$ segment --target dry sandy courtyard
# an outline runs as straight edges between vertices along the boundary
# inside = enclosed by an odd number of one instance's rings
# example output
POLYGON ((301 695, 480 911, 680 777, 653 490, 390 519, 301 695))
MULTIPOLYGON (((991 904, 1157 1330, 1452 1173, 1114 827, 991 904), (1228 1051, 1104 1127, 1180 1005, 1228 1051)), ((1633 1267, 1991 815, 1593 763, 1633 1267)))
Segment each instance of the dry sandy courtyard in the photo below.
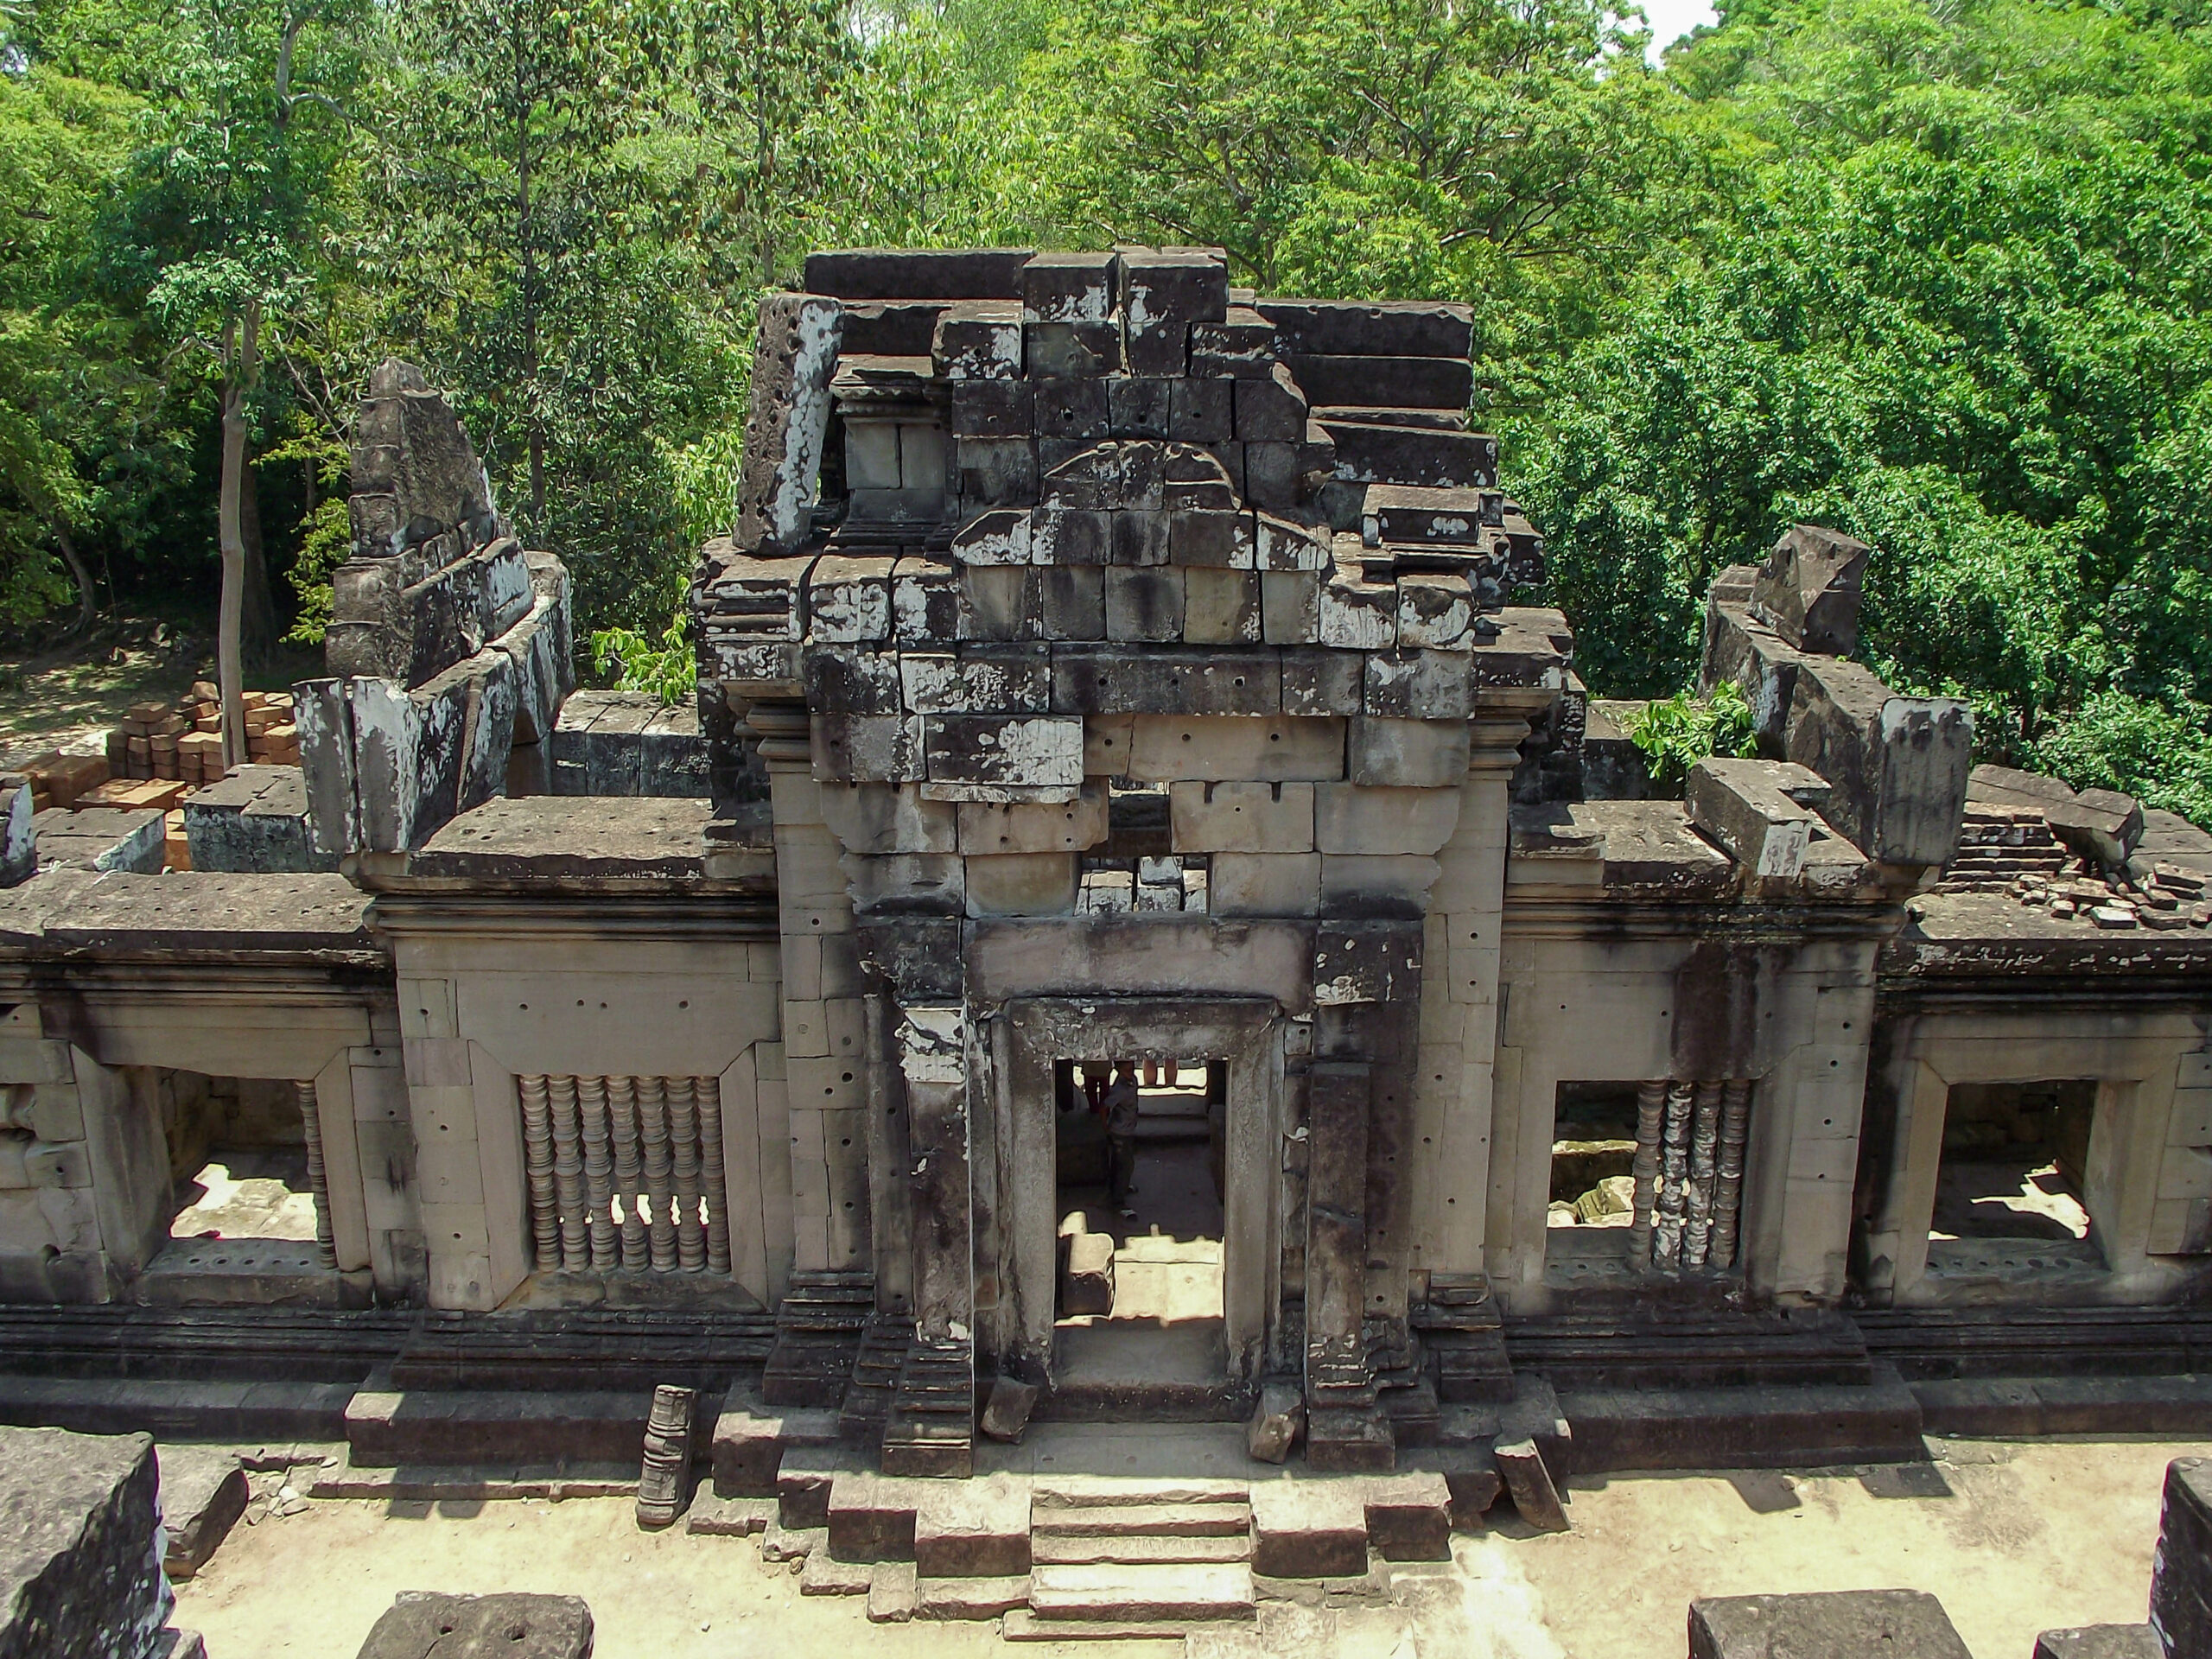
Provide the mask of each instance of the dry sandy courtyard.
MULTIPOLYGON (((2027 1659, 2043 1628, 2144 1618, 2164 1466, 2172 1456, 2212 1454, 2212 1443, 1942 1442, 1929 1471, 1613 1477, 1578 1483, 1571 1491, 1573 1533, 1540 1538, 1513 1523, 1458 1542, 1452 1594, 1428 1573, 1406 1607, 1355 1615, 1390 1659, 1661 1659, 1684 1652, 1686 1605, 1694 1595, 1887 1586, 1918 1587, 1939 1595, 1977 1659, 2027 1659)), ((205 1632, 213 1659, 349 1658, 396 1591, 519 1589, 582 1594, 597 1619, 600 1659, 701 1659, 845 1651, 872 1656, 1133 1652, 1155 1659, 1176 1650, 1159 1644, 1003 1644, 988 1624, 869 1625, 861 1599, 800 1599, 795 1575, 761 1561, 754 1541, 637 1532, 625 1499, 448 1506, 446 1510, 328 1500, 236 1530, 203 1575, 180 1589, 176 1623, 205 1632)))

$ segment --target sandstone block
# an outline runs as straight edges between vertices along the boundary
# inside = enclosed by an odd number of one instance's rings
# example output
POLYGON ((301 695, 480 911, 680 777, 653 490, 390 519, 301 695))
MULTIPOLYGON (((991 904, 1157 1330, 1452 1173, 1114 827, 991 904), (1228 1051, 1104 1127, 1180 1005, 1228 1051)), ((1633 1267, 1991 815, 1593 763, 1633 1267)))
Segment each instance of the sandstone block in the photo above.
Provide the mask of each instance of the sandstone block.
POLYGON ((2184 1458, 2170 1461, 2163 1489, 2159 1538, 2153 1561, 2149 1613, 2170 1654, 2177 1656, 2212 1652, 2212 1459, 2184 1458))
POLYGON ((1336 790, 1344 785, 1291 782, 1272 783, 1178 781, 1169 787, 1172 845, 1177 853, 1307 853, 1316 846, 1316 790, 1336 790))
POLYGON ((1464 721, 1362 718, 1350 721, 1348 776, 1354 784, 1374 785, 1423 788, 1456 788, 1465 779, 1471 750, 1470 730, 1464 721))
POLYGON ((1968 1651, 1935 1597, 1911 1590, 1882 1590, 1712 1598, 1692 1600, 1689 1616, 1690 1659, 1763 1659, 1777 1654, 1885 1654, 1897 1659, 1969 1659, 1968 1651))
POLYGON ((1264 1576, 1288 1578, 1353 1578, 1365 1573, 1368 1566, 1366 1517, 1357 1486, 1349 1482, 1268 1480, 1255 1482, 1251 1488, 1253 1542, 1252 1571, 1264 1576))
POLYGON ((1029 1578, 1025 1574, 1004 1577, 918 1579, 916 1618, 927 1620, 978 1620, 992 1618, 1027 1606, 1029 1598, 1029 1578))
POLYGON ((1751 610, 1791 646, 1806 652, 1842 657, 1855 652, 1862 580, 1871 549, 1865 543, 1834 530, 1799 524, 1783 534, 1754 580, 1751 600, 1751 610))
POLYGON ((2048 1630, 2039 1634, 2032 1659, 2166 1659, 2166 1653, 2152 1625, 2146 1624, 2111 1624, 2048 1630))
POLYGON ((1063 1317, 1084 1314, 1103 1316, 1111 1314, 1116 1290, 1115 1243, 1110 1233, 1078 1232, 1069 1235, 1060 1289, 1060 1313, 1063 1317))
POLYGON ((833 1412, 766 1408, 735 1389, 727 1398, 714 1426, 709 1449, 714 1491, 725 1498, 772 1496, 779 1491, 779 1474, 787 1445, 803 1442, 818 1443, 834 1436, 833 1412))
POLYGON ((1331 719, 1140 716, 1134 720, 1128 776, 1156 781, 1197 780, 1319 781, 1343 778, 1344 721, 1331 719))
POLYGON ((969 917, 1060 915, 1074 910, 1078 875, 1078 858, 1073 854, 1048 853, 968 857, 965 861, 965 903, 969 917))
POLYGON ((1184 638, 1192 645, 1257 645, 1262 637, 1260 580, 1251 570, 1192 568, 1184 572, 1185 596, 1184 638))
POLYGON ((920 1494, 914 1482, 855 1470, 838 1473, 832 1484, 826 1510, 830 1554, 846 1563, 913 1560, 917 1506, 920 1494))
POLYGON ((1030 587, 1027 571, 1020 566, 961 566, 957 569, 957 607, 953 636, 961 640, 1015 640, 1026 637, 1029 627, 1028 602, 1030 587))
POLYGON ((1106 637, 1109 640, 1134 643, 1175 641, 1181 637, 1184 626, 1185 595, 1183 569, 1173 567, 1132 568, 1116 564, 1105 572, 1106 637))
POLYGON ((1305 1409, 1301 1391, 1294 1382, 1265 1384, 1247 1426, 1248 1452, 1255 1461, 1281 1465, 1287 1460, 1302 1430, 1305 1409))
POLYGON ((1313 648, 1291 648, 1281 652, 1282 709, 1285 715, 1358 715, 1364 708, 1364 657, 1359 652, 1313 648))
POLYGON ((1467 652, 1402 649, 1374 652, 1365 661, 1363 691, 1364 711, 1371 716, 1427 720, 1464 720, 1473 711, 1474 659, 1467 652))
POLYGON ((870 1580, 866 1611, 870 1623, 906 1623, 914 1617, 918 1601, 917 1570, 910 1560, 879 1564, 870 1580))
POLYGON ((1373 1478, 1363 1483, 1363 1507, 1369 1541, 1388 1560, 1450 1560, 1452 1492, 1444 1474, 1434 1472, 1408 1472, 1373 1478))
POLYGON ((1458 823, 1461 794, 1454 788, 1394 788, 1332 783, 1314 786, 1314 846, 1324 854, 1433 854, 1449 840, 1458 823))
POLYGON ((1081 852, 1104 842, 1108 830, 1108 799, 1106 788, 1097 782, 1085 782, 1074 801, 1059 804, 965 803, 957 806, 960 847, 969 855, 1000 855, 1020 854, 1081 852))
POLYGON ((1023 322, 1027 325, 1040 322, 1098 322, 1108 319, 1113 308, 1117 266, 1116 256, 1110 252, 1038 252, 1021 266, 1019 277, 1023 322))
POLYGON ((1104 572, 1103 568, 1040 564, 1029 574, 1033 586, 1027 601, 1031 633, 1043 640, 1103 640, 1104 637, 1104 572))
POLYGON ((1805 767, 1752 759, 1707 758, 1694 766, 1686 784, 1685 802, 1692 821, 1755 876, 1792 879, 1802 872, 1816 819, 1789 791, 1791 785, 1820 787, 1822 780, 1805 767))
POLYGON ((979 1426, 985 1436, 1004 1442, 1018 1442, 1026 1428, 1038 1395, 1037 1387, 1003 1375, 994 1381, 979 1426))
MULTIPOLYGON (((1314 643, 1319 638, 1319 579, 1316 572, 1266 570, 1257 573, 1261 596, 1262 638, 1270 645, 1299 645, 1314 643)), ((1357 712, 1352 709, 1300 712, 1357 712)))
POLYGON ((930 782, 1024 787, 1079 785, 1083 779, 1082 752, 1084 734, 1079 719, 1036 715, 937 715, 922 717, 921 741, 930 782))
POLYGON ((1427 897, 1440 870, 1434 858, 1402 855, 1323 855, 1319 912, 1325 917, 1419 918, 1427 913, 1427 897))
POLYGON ((213 1554, 246 1507, 250 1494, 244 1468, 236 1454, 213 1447, 169 1446, 157 1448, 160 1503, 168 1541, 163 1569, 173 1582, 193 1577, 213 1554))
POLYGON ((1061 713, 1178 715, 1275 715, 1280 709, 1280 675, 1273 653, 1232 651, 1186 650, 1135 652, 1111 644, 1058 645, 1052 658, 1052 703, 1061 713))
POLYGON ((925 775, 921 721, 918 717, 817 715, 810 722, 814 776, 820 781, 850 783, 897 783, 920 779, 925 775))
POLYGON ((505 1659, 590 1659, 595 1634, 588 1606, 582 1598, 509 1592, 479 1597, 404 1592, 376 1623, 359 1652, 358 1659, 445 1659, 445 1656, 500 1655, 505 1659))
POLYGON ((1030 1567, 1030 1502, 1027 1488, 1002 1473, 960 1483, 931 1483, 918 1502, 914 1534, 915 1565, 924 1579, 1004 1578, 1026 1573, 1030 1567))
POLYGON ((1224 918, 1276 917, 1307 917, 1319 913, 1322 860, 1319 854, 1220 854, 1211 858, 1209 905, 1211 913, 1224 918))
POLYGON ((958 301, 948 306, 938 320, 931 351, 938 374, 950 379, 1010 379, 1021 378, 1023 335, 1020 304, 1003 301, 958 301))
POLYGON ((1517 1512, 1532 1526, 1542 1531, 1566 1531, 1571 1528, 1550 1473, 1533 1439, 1500 1440, 1492 1448, 1497 1465, 1517 1512))
POLYGON ((957 811, 952 804, 925 799, 913 784, 892 785, 824 784, 819 792, 823 820, 849 853, 865 855, 952 853, 958 849, 957 811))

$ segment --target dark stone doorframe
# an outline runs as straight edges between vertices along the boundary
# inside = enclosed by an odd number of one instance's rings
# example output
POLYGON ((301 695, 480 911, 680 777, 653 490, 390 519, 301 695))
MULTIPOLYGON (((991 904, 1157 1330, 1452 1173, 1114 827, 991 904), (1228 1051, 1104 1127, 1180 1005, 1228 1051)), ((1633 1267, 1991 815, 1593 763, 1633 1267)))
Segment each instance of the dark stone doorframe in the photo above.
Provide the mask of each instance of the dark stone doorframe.
POLYGON ((1284 1012, 1273 998, 1197 998, 1135 995, 1021 999, 1007 1002, 998 1019, 1005 1032, 1007 1060, 994 1091, 998 1127, 1004 1300, 1008 1316, 1001 1328, 1001 1370, 1049 1382, 1052 1376, 1057 1275, 1057 1167, 1053 1065, 1058 1060, 1224 1058, 1229 1070, 1224 1155, 1224 1306, 1228 1376, 1236 1382, 1258 1381, 1271 1348, 1280 1306, 1281 1146, 1284 1077, 1284 1012))

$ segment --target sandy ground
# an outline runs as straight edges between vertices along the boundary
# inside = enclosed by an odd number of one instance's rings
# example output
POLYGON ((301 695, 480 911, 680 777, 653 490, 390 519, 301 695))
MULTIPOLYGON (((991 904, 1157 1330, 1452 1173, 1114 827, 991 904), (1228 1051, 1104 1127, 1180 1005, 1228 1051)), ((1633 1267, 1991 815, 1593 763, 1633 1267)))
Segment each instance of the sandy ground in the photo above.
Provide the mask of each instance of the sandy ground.
MULTIPOLYGON (((1938 1462, 1914 1470, 1604 1478, 1571 1489, 1572 1534, 1533 1537, 1515 1522, 1458 1542, 1454 1566, 1411 1577, 1395 1627, 1376 1649, 1396 1659, 1661 1659, 1684 1652, 1687 1603, 1696 1595, 1904 1586, 1939 1595, 1977 1659, 2025 1659, 2044 1628, 2144 1618, 2163 1471, 2172 1456, 2212 1454, 2212 1443, 2144 1442, 1937 1442, 1938 1462)), ((214 1659, 306 1655, 346 1659, 397 1591, 518 1589, 582 1594, 594 1609, 601 1659, 679 1659, 851 1651, 875 1656, 1050 1653, 1166 1656, 1163 1644, 1004 1644, 988 1624, 869 1625, 861 1599, 802 1599, 788 1569, 762 1563, 753 1541, 637 1532, 626 1499, 429 1507, 328 1500, 236 1530, 200 1578, 180 1587, 176 1623, 204 1632, 214 1659)))

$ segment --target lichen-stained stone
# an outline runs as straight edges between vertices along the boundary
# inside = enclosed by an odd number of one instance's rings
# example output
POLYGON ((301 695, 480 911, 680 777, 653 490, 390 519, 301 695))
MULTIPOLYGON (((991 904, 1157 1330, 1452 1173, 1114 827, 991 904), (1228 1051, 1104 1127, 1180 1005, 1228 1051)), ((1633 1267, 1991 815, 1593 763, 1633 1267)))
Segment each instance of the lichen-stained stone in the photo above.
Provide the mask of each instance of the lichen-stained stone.
POLYGON ((1033 410, 1033 428, 1039 439, 1067 441, 1103 439, 1109 435, 1110 422, 1108 383, 1100 379, 1069 378, 1036 382, 1033 410))
POLYGON ((1270 917, 1306 918, 1318 914, 1322 860, 1317 853, 1221 854, 1213 855, 1210 864, 1209 912, 1223 918, 1270 917))
POLYGON ((960 578, 956 567, 909 556, 897 562, 891 582, 892 615, 896 638, 901 643, 950 642, 957 636, 960 607, 960 578))
POLYGON ((1339 562, 1325 575, 1320 592, 1319 643, 1334 648, 1363 651, 1387 651, 1396 647, 1397 596, 1395 584, 1367 582, 1358 563, 1339 562))
POLYGON ((1110 435, 1120 439, 1142 437, 1163 440, 1169 436, 1173 402, 1172 389, 1185 383, 1167 378, 1122 377, 1107 383, 1110 435))
POLYGON ((1414 574, 1398 576, 1398 635, 1401 646, 1463 651, 1469 645, 1476 610, 1473 593, 1463 574, 1414 574))
POLYGON ((807 581, 806 609, 808 638, 821 643, 857 643, 883 640, 891 635, 888 584, 892 571, 892 560, 823 556, 816 560, 807 581))
POLYGON ((1464 721, 1472 713, 1474 693, 1472 658, 1470 652, 1399 649, 1369 654, 1364 667, 1364 712, 1372 716, 1433 721, 1464 721))
POLYGON ((1349 721, 1348 776, 1355 784, 1421 788, 1456 787, 1465 779, 1471 749, 1471 733, 1465 721, 1400 720, 1362 717, 1349 721))
POLYGON ((958 566, 957 638, 961 640, 1015 640, 1023 637, 1027 623, 1028 579, 1027 570, 1020 566, 958 566))
MULTIPOLYGON (((1319 577, 1316 572, 1264 570, 1257 573, 1261 596, 1262 638, 1269 645, 1294 646, 1315 643, 1319 639, 1319 577)), ((1350 713, 1357 710, 1345 709, 1325 711, 1350 713)))
POLYGON ((1043 322, 1025 325, 1026 370, 1033 382, 1066 378, 1092 378, 1120 373, 1123 361, 1122 338, 1118 322, 1105 321, 1043 322))
POLYGON ((1105 591, 1107 639, 1131 643, 1161 643, 1179 640, 1183 632, 1185 604, 1184 571, 1175 567, 1130 568, 1116 565, 1107 569, 1105 591))
POLYGON ((965 859, 966 911, 970 917, 1058 915, 1072 912, 1076 908, 1079 859, 1075 854, 1027 854, 1001 856, 969 857, 965 859))
POLYGON ((1194 376, 1246 378, 1267 378, 1277 362, 1274 325, 1250 306, 1230 305, 1222 322, 1193 323, 1189 334, 1190 372, 1194 376))
POLYGON ((1327 855, 1322 857, 1320 912, 1324 917, 1419 918, 1426 913, 1428 893, 1441 869, 1434 858, 1406 855, 1327 855))
MULTIPOLYGON (((1035 496, 1039 463, 1035 446, 1028 437, 965 437, 957 440, 956 466, 960 494, 971 505, 1025 505, 1035 496)), ((1005 383, 958 383, 997 385, 1005 383)))
POLYGON ((357 1659, 465 1659, 497 1653, 507 1659, 588 1659, 594 1649, 594 1622, 587 1603, 579 1597, 512 1592, 477 1596, 404 1592, 371 1629, 357 1659))
POLYGON ((948 429, 956 439, 978 438, 1027 439, 1033 433, 1033 390, 1027 380, 963 380, 953 385, 948 429))
POLYGON ((1112 252, 1073 251, 1037 253, 1022 266, 1019 280, 1024 324, 1105 321, 1114 308, 1117 259, 1112 252))
POLYGON ((922 721, 920 716, 817 715, 810 721, 813 774, 819 782, 898 783, 918 780, 925 776, 922 721))
POLYGON ((1235 432, 1237 438, 1248 442, 1296 442, 1303 436, 1307 420, 1307 400, 1287 366, 1277 364, 1267 376, 1237 379, 1235 394, 1235 432))
POLYGON ((1364 707, 1364 658, 1360 652, 1323 649, 1291 649, 1281 652, 1282 709, 1286 715, 1358 715, 1364 707))
POLYGON ((1224 454, 1234 453, 1234 446, 1219 446, 1211 449, 1177 441, 1160 448, 1160 505, 1168 512, 1236 512, 1240 506, 1235 485, 1224 454))
POLYGON ((1322 853, 1346 855, 1409 854, 1432 855, 1449 840, 1458 823, 1462 794, 1458 788, 1386 789, 1346 783, 1315 785, 1313 798, 1313 845, 1322 853))
POLYGON ((916 914, 861 917, 856 925, 859 954, 868 972, 893 981, 905 997, 957 997, 961 995, 963 976, 962 922, 957 918, 916 914))
POLYGON ((1232 381, 1227 378, 1185 378, 1171 381, 1169 434, 1175 441, 1206 445, 1229 442, 1233 435, 1232 381))
POLYGON ((1304 493, 1300 445, 1285 442, 1255 442, 1243 444, 1243 493, 1249 505, 1262 511, 1279 513, 1294 511, 1304 493))
POLYGON ((1275 331, 1280 351, 1287 353, 1348 356, 1423 356, 1465 359, 1471 350, 1472 309, 1467 305, 1423 301, 1312 300, 1263 298, 1255 307, 1275 331))
POLYGON ((1059 645, 1053 650, 1052 704, 1058 712, 1090 715, 1120 713, 1273 715, 1280 711, 1280 669, 1271 653, 1192 651, 1133 652, 1116 645, 1059 645))
POLYGON ((1023 334, 1019 302, 986 301, 959 302, 949 306, 938 320, 931 351, 937 373, 949 379, 1013 379, 1023 378, 1023 334))
POLYGON ((936 715, 923 720, 928 777, 934 782, 1021 786, 1077 786, 1083 782, 1083 724, 1080 719, 1063 716, 936 715))
POLYGON ((1411 1000, 1419 995, 1421 963, 1421 926, 1418 921, 1329 919, 1318 925, 1314 963, 1314 999, 1319 1007, 1411 1000))
POLYGON ((1116 511, 1107 515, 1110 524, 1107 563, 1125 567, 1158 567, 1170 563, 1170 520, 1164 512, 1147 510, 1116 511))
POLYGON ((1176 508, 1167 512, 1169 562, 1178 565, 1225 569, 1251 569, 1255 551, 1250 514, 1217 509, 1176 508))
POLYGON ((810 528, 810 511, 817 497, 830 406, 830 386, 838 358, 842 309, 836 300, 817 295, 775 294, 761 301, 740 492, 739 542, 750 550, 795 548, 810 528))
POLYGON ((1789 880, 1802 873, 1817 818, 1789 793, 1791 785, 1827 787, 1818 775, 1792 763, 1710 756, 1694 766, 1686 782, 1684 799, 1690 820, 1753 875, 1789 880))
POLYGON ((1268 783, 1184 781, 1169 787, 1172 844, 1177 854, 1264 853, 1307 853, 1315 850, 1317 790, 1342 791, 1350 786, 1297 782, 1268 783))
POLYGON ((1031 570, 1031 585, 1027 601, 1028 632, 1041 640, 1097 641, 1104 639, 1104 582, 1103 568, 1054 565, 1040 563, 1031 570))
POLYGON ((1102 566, 1109 562, 1114 516, 1103 510, 1041 507, 1032 515, 1029 550, 1033 562, 1040 566, 1102 566))
POLYGON ((1085 782, 1075 800, 1062 804, 964 804, 957 806, 960 849, 969 855, 998 855, 1028 853, 1084 851, 1105 841, 1108 832, 1108 793, 1103 783, 1085 782))
POLYGON ((1198 780, 1318 781, 1344 776, 1344 721, 1329 719, 1138 715, 1134 720, 1127 776, 1153 781, 1198 780))
POLYGON ((976 515, 956 533, 952 545, 954 556, 962 563, 978 565, 1026 565, 1032 562, 1032 517, 1027 511, 1002 508, 976 515))
POLYGON ((898 662, 906 710, 920 714, 968 713, 1046 713, 1051 705, 1051 659, 1047 648, 1040 645, 980 643, 963 645, 958 652, 904 652, 898 662))
POLYGON ((957 850, 956 808, 949 804, 924 799, 914 784, 889 785, 823 783, 818 791, 823 820, 849 853, 861 855, 921 853, 950 853, 957 850))
POLYGON ((802 680, 809 709, 821 714, 895 715, 903 711, 900 665, 898 658, 855 646, 810 645, 802 650, 802 680))
POLYGON ((1443 428, 1419 427, 1344 418, 1332 413, 1316 419, 1336 448, 1335 478, 1351 483, 1397 483, 1445 488, 1496 487, 1497 442, 1495 437, 1443 428))

